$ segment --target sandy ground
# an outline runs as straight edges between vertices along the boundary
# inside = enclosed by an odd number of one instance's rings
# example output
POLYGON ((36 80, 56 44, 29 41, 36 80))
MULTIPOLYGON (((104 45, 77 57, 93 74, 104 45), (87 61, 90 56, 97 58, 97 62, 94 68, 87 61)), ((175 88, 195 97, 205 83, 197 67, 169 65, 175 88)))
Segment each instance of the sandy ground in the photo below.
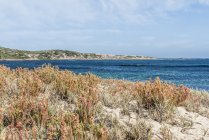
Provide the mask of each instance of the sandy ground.
POLYGON ((172 122, 166 122, 160 123, 156 121, 149 118, 145 118, 141 119, 136 113, 130 112, 129 115, 122 115, 121 113, 121 109, 117 108, 118 109, 111 109, 107 107, 104 107, 104 111, 107 115, 111 115, 113 117, 117 119, 122 126, 127 127, 128 124, 134 124, 139 120, 141 120, 152 126, 153 138, 151 139, 156 140, 162 140, 163 138, 160 132, 162 128, 166 128, 170 131, 171 139, 180 140, 209 140, 209 119, 196 113, 186 111, 185 108, 181 107, 176 108, 175 114, 172 118, 172 122))

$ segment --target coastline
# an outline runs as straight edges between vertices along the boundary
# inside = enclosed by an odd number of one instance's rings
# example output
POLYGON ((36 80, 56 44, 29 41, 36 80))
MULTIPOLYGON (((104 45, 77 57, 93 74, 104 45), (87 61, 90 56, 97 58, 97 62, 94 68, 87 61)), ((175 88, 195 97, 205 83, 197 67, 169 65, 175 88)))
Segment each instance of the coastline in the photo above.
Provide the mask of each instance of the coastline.
POLYGON ((33 61, 38 60, 36 61, 47 60, 155 60, 158 58, 139 58, 135 59, 137 58, 131 59, 124 59, 126 58, 122 59, 114 59, 110 58, 104 59, 97 59, 99 58, 93 59, 79 58, 67 58, 65 59, 0 59, 0 61, 31 61, 29 60, 33 61))
POLYGON ((154 79, 152 78, 160 77, 164 80, 168 82, 179 84, 183 84, 189 87, 196 89, 209 90, 208 82, 209 81, 206 75, 205 70, 209 68, 208 64, 209 60, 181 60, 163 60, 159 59, 151 60, 84 60, 72 59, 70 60, 14 60, 0 61, 0 65, 1 64, 5 65, 14 69, 18 67, 30 68, 37 67, 47 64, 51 64, 53 66, 57 66, 61 69, 71 70, 76 73, 82 73, 82 74, 90 72, 90 73, 94 73, 104 78, 108 78, 125 79, 132 81, 145 80, 154 79), (204 81, 204 83, 200 83, 199 81, 204 81), (189 74, 190 70, 193 73, 189 74))
POLYGON ((3 60, 44 60, 144 60, 151 59, 153 58, 148 56, 130 55, 121 55, 105 54, 87 53, 82 53, 73 51, 65 50, 50 50, 32 51, 22 50, 12 49, 8 48, 0 47, 0 58, 3 60))

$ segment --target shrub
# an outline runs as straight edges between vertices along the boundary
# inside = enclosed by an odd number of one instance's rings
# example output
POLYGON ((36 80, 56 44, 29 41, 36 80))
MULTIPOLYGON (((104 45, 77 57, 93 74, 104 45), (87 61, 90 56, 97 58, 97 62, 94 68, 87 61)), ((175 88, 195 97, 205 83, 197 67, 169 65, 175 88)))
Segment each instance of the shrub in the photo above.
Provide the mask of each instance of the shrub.
POLYGON ((181 85, 182 86, 178 86, 170 84, 165 83, 159 80, 161 79, 158 78, 153 81, 149 81, 145 83, 141 83, 141 82, 136 83, 136 88, 135 86, 136 93, 135 91, 135 96, 141 98, 143 103, 144 104, 146 108, 151 108, 161 104, 165 104, 175 105, 175 106, 179 105, 186 100, 190 92, 189 89, 181 85))
MULTIPOLYGON (((160 122, 161 122, 168 118, 175 107, 182 105, 188 108, 193 108, 193 110, 198 110, 199 106, 202 106, 208 108, 209 97, 202 94, 192 94, 189 89, 183 86, 178 86, 163 82, 158 78, 152 81, 148 81, 144 83, 140 82, 133 82, 118 80, 103 80, 92 74, 78 75, 68 71, 62 71, 55 67, 51 67, 50 65, 45 65, 43 66, 32 70, 19 68, 13 70, 0 65, 0 126, 1 138, 14 139, 82 139, 101 139, 101 140, 118 138, 125 139, 151 139, 152 136, 150 126, 148 126, 143 122, 138 122, 134 125, 127 125, 129 129, 122 129, 118 119, 118 126, 108 118, 108 113, 104 111, 103 107, 110 108, 110 110, 114 110, 116 108, 121 109, 120 114, 124 116, 129 116, 129 113, 138 113, 137 115, 149 112, 151 117, 160 122), (191 104, 196 101, 195 105, 191 104)), ((170 137, 170 132, 166 131, 165 137, 170 137)))
POLYGON ((170 117, 174 107, 179 105, 187 99, 190 93, 189 89, 183 86, 178 86, 170 84, 165 83, 159 80, 161 79, 158 78, 153 81, 148 81, 144 83, 140 82, 137 82, 135 86, 135 90, 134 95, 138 102, 142 103, 145 108, 149 110, 152 117, 156 120, 160 122, 170 117))
POLYGON ((4 105, 4 109, 0 110, 0 129, 4 138, 36 139, 86 139, 90 135, 94 138, 105 138, 106 132, 104 127, 100 124, 94 123, 96 105, 98 101, 98 93, 97 84, 99 83, 100 79, 92 74, 78 75, 68 71, 61 71, 57 68, 52 67, 48 65, 43 66, 43 67, 32 70, 18 68, 14 70, 11 70, 4 66, 0 66, 0 95, 1 101, 4 101, 5 105, 1 104, 1 108, 4 105), (60 101, 69 104, 73 103, 76 107, 76 111, 65 110, 53 107, 52 104, 59 104, 60 101), (73 102, 69 100, 73 95, 76 98, 73 102), (50 100, 53 96, 54 100, 50 100), (59 99, 56 98, 57 95, 59 99))

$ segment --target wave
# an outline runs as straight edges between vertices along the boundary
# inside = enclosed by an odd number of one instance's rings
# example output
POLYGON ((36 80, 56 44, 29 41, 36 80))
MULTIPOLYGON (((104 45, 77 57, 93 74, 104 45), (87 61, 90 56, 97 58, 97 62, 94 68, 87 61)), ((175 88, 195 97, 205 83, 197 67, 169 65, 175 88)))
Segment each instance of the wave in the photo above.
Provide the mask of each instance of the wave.
POLYGON ((121 64, 123 65, 118 65, 116 66, 127 67, 161 67, 168 68, 177 67, 182 68, 186 67, 197 68, 202 68, 200 67, 205 68, 209 68, 209 65, 156 65, 142 64, 121 64))

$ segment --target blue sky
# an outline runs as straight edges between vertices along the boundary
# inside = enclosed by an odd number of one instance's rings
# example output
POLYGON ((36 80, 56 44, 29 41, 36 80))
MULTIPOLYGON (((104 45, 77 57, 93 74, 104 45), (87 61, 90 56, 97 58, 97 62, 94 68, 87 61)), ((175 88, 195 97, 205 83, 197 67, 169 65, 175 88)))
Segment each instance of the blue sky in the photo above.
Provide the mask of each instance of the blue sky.
POLYGON ((19 49, 32 50, 59 49, 64 49, 85 52, 91 52, 105 54, 119 54, 142 55, 158 57, 209 57, 209 0, 0 0, 0 45, 6 47, 19 49))

